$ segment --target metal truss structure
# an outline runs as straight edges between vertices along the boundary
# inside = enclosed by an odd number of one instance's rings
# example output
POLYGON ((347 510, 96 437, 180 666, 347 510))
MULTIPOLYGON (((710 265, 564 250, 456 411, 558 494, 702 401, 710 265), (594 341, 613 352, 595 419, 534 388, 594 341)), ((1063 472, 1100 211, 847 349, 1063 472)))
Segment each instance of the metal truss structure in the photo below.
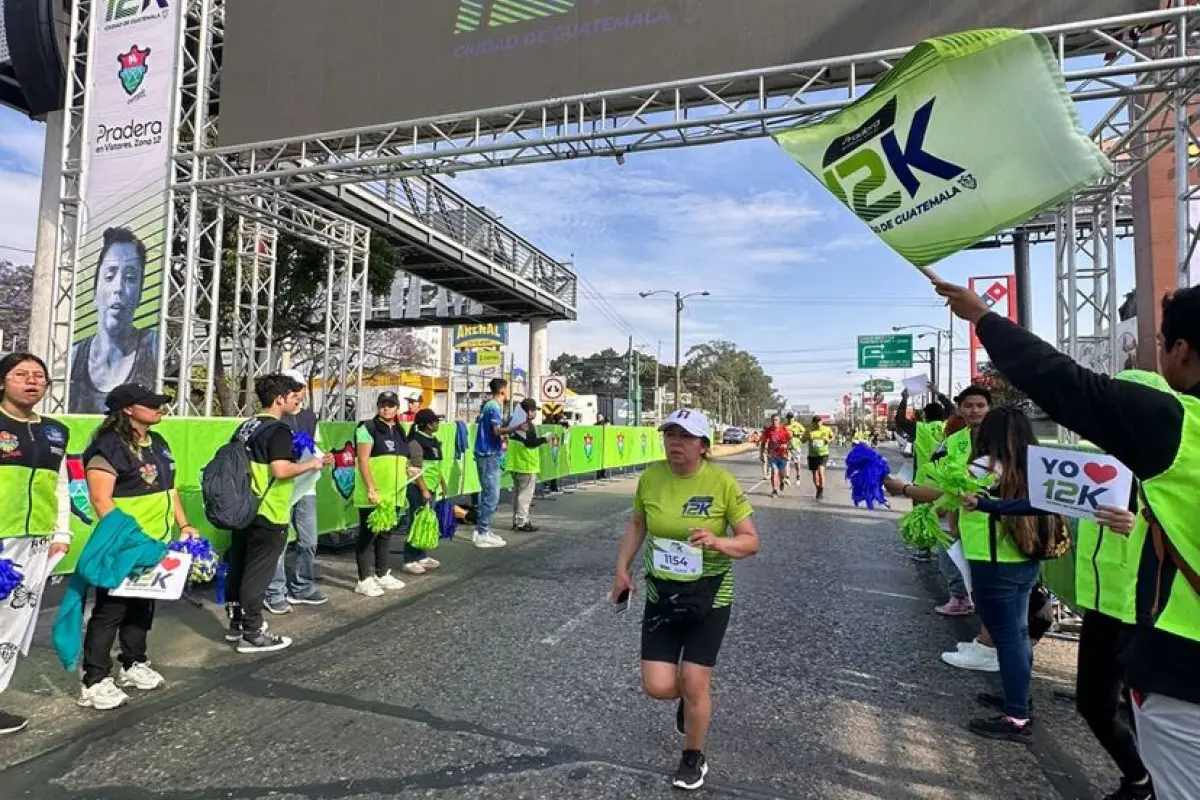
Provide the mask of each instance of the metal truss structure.
MULTIPOLYGON (((477 225, 483 248, 506 254, 518 279, 544 282, 554 292, 555 272, 533 263, 520 242, 506 242, 487 222, 461 220, 438 206, 446 188, 430 176, 485 168, 603 156, 621 163, 638 153, 764 137, 785 128, 819 121, 857 100, 909 51, 904 48, 605 92, 234 147, 216 146, 219 53, 224 32, 224 0, 187 0, 187 54, 180 77, 179 139, 175 158, 172 277, 188 298, 187 284, 204 279, 204 249, 192 234, 205 232, 203 205, 212 203, 273 228, 296 218, 297 194, 361 184, 352 193, 398 203, 427 227, 477 225)), ((1200 8, 1176 0, 1178 7, 1041 29, 1055 47, 1072 97, 1078 102, 1107 101, 1114 105, 1093 133, 1117 166, 1111 177, 1028 226, 1044 239, 1054 233, 1058 255, 1059 344, 1073 352, 1080 342, 1111 337, 1116 303, 1113 279, 1115 237, 1130 231, 1129 179, 1160 153, 1175 149, 1180 275, 1197 244, 1196 225, 1187 208, 1199 190, 1188 145, 1196 141, 1189 114, 1200 68, 1200 8), (1080 308, 1092 310, 1091 323, 1080 328, 1080 308)), ((342 283, 339 295, 331 283, 328 301, 344 313, 331 321, 331 337, 353 347, 355 315, 370 304, 342 283)), ((69 111, 64 146, 60 241, 67 250, 74 244, 61 234, 72 213, 70 185, 81 131, 69 111)), ((77 0, 72 19, 71 64, 86 74, 76 48, 91 0, 77 0)), ((352 257, 332 255, 330 269, 355 285, 358 266, 352 257)), ((73 262, 61 261, 56 308, 69 288, 73 262)), ((340 379, 354 370, 335 355, 328 366, 340 379)), ((174 349, 197 367, 202 347, 174 349)), ((81 95, 87 76, 75 75, 71 93, 81 95)), ((212 372, 205 379, 205 403, 211 403, 212 372)), ((182 331, 175 336, 200 341, 199 333, 182 331)))

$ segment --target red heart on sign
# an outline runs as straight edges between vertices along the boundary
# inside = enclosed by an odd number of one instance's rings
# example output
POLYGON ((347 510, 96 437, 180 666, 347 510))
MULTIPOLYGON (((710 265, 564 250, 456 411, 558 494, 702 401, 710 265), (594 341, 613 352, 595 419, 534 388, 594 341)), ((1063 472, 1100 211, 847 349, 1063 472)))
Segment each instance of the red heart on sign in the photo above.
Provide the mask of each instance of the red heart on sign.
POLYGON ((1096 463, 1088 463, 1083 466, 1083 471, 1087 477, 1097 484, 1107 483, 1117 477, 1118 471, 1115 466, 1096 463))
POLYGON ((172 571, 182 563, 178 558, 171 556, 168 557, 163 559, 160 565, 166 571, 172 571))

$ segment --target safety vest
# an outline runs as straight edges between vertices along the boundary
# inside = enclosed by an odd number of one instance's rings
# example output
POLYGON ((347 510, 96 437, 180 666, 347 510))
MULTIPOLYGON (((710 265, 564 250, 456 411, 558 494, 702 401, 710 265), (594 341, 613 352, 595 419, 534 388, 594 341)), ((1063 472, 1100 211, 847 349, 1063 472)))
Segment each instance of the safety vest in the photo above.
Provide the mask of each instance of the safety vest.
POLYGON ((122 442, 115 432, 108 430, 98 436, 82 455, 85 467, 96 456, 103 458, 117 472, 112 494, 113 505, 134 519, 144 534, 156 540, 165 541, 170 537, 174 526, 174 512, 173 491, 175 484, 176 464, 165 440, 157 432, 149 431, 149 441, 134 454, 122 442))
POLYGON ((276 480, 270 466, 273 455, 270 448, 271 439, 282 429, 291 440, 291 430, 287 424, 272 416, 263 414, 252 418, 243 423, 235 434, 235 438, 241 438, 245 441, 250 461, 251 481, 251 490, 260 500, 259 515, 275 525, 288 527, 291 517, 291 498, 294 479, 276 480))
POLYGON ((965 467, 970 460, 970 456, 973 444, 972 439, 972 433, 970 428, 963 428, 945 438, 946 450, 946 458, 952 459, 956 463, 960 463, 965 467))
MULTIPOLYGON (((369 457, 370 472, 380 500, 391 500, 397 508, 407 506, 404 488, 407 482, 407 441, 404 429, 397 423, 389 425, 377 416, 359 424, 359 428, 365 430, 372 436, 372 446, 369 457)), ((354 500, 357 507, 364 508, 373 507, 368 498, 368 488, 361 472, 356 470, 354 500)))
POLYGON ((1200 485, 1200 399, 1185 395, 1179 397, 1184 413, 1180 445, 1174 463, 1164 472, 1143 482, 1141 488, 1147 510, 1151 545, 1143 548, 1139 575, 1145 576, 1149 568, 1153 567, 1153 579, 1146 592, 1139 586, 1137 601, 1137 622, 1195 641, 1200 641, 1200 593, 1196 584, 1200 579, 1200 525, 1200 503, 1197 499, 1197 489, 1200 485))
POLYGON ((427 489, 435 495, 439 492, 443 473, 443 452, 441 440, 416 431, 412 436, 422 449, 422 467, 421 474, 427 489))
POLYGON ((1027 557, 1021 553, 1015 542, 1005 529, 1003 523, 999 518, 980 511, 967 511, 965 509, 959 512, 959 527, 965 558, 969 561, 993 561, 1001 563, 1018 563, 1028 561, 1027 557))
POLYGON ((1091 520, 1080 520, 1076 533, 1076 562, 1075 569, 1076 605, 1081 609, 1098 611, 1128 624, 1136 622, 1136 589, 1139 560, 1148 532, 1148 522, 1142 514, 1138 514, 1134 528, 1129 535, 1115 533, 1091 520))
POLYGON ((505 465, 507 471, 516 474, 536 474, 540 473, 541 463, 540 448, 528 448, 518 439, 514 437, 509 437, 505 465))
POLYGON ((27 421, 17 420, 0 411, 0 500, 4 505, 0 518, 0 538, 36 536, 50 536, 56 532, 58 517, 57 485, 59 473, 70 433, 65 425, 49 417, 42 417, 27 421))
POLYGON ((914 464, 914 476, 920 467, 931 462, 934 450, 944 436, 944 422, 917 422, 915 428, 915 439, 913 444, 914 464))

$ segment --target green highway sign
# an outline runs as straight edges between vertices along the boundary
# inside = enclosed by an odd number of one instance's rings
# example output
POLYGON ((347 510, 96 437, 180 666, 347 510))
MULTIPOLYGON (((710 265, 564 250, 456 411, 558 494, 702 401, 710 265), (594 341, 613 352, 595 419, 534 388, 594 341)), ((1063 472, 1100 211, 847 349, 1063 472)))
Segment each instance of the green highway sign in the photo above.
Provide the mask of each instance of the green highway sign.
POLYGON ((909 368, 913 367, 913 336, 909 334, 892 334, 888 335, 859 336, 857 340, 858 369, 867 370, 874 369, 909 368))
POLYGON ((870 394, 880 394, 895 392, 895 385, 893 381, 889 379, 875 379, 864 382, 863 387, 863 391, 870 394))

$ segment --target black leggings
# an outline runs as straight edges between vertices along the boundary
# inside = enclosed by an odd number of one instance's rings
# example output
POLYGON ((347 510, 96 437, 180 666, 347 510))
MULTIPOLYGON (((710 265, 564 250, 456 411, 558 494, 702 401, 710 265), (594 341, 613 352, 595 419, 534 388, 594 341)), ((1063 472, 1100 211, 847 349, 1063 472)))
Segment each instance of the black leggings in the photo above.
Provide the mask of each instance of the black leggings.
POLYGON ((359 581, 365 580, 369 577, 382 577, 387 574, 392 531, 373 533, 368 524, 368 518, 373 509, 369 508, 359 509, 360 526, 355 548, 355 553, 359 581))
POLYGON ((1090 610, 1085 613, 1079 642, 1076 686, 1077 708, 1102 746, 1110 755, 1126 779, 1140 782, 1148 773, 1139 755, 1133 733, 1120 711, 1120 701, 1124 676, 1119 663, 1119 652, 1128 626, 1116 619, 1100 612, 1090 610))
POLYGON ((86 630, 83 653, 83 684, 89 687, 109 677, 112 665, 111 650, 115 640, 119 639, 121 647, 120 660, 123 667, 128 670, 134 663, 147 661, 147 637, 152 625, 156 603, 151 599, 114 597, 104 588, 95 588, 95 603, 86 630))

